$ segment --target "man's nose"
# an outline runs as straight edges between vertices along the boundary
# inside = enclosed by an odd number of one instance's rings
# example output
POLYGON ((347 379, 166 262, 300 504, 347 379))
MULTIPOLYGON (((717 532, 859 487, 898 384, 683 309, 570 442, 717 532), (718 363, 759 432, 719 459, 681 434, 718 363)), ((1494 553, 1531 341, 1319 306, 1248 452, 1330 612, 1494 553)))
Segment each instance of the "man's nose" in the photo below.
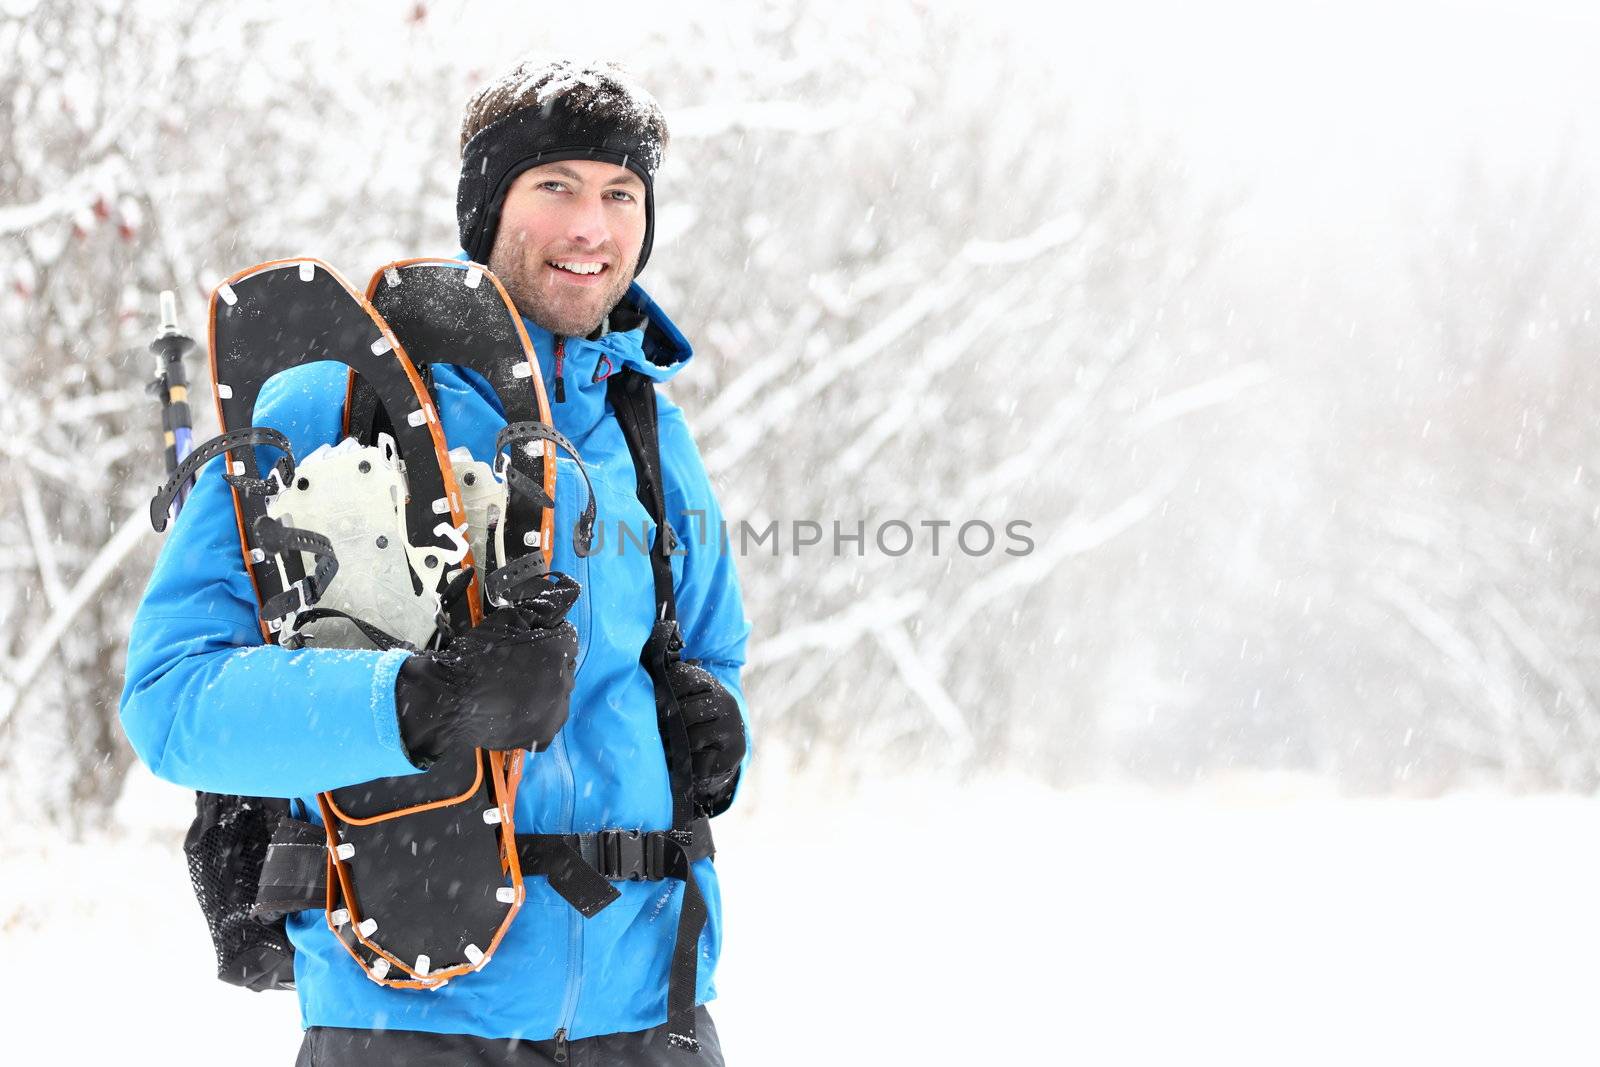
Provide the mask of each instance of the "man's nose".
POLYGON ((568 238, 572 242, 600 247, 609 239, 609 225, 604 212, 602 198, 598 195, 584 195, 575 198, 575 202, 567 220, 568 238))

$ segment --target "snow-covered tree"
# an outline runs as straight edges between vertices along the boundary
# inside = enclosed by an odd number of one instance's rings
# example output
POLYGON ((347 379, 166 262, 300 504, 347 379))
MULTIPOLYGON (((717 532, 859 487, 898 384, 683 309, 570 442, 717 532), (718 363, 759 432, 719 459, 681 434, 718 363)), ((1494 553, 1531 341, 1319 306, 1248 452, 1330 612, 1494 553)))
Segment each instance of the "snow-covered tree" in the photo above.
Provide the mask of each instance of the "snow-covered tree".
MULTIPOLYGON (((1195 309, 1187 286, 1204 263, 1208 215, 1190 200, 1179 167, 1134 136, 1111 150, 1082 138, 1052 73, 991 22, 925 5, 749 5, 626 31, 595 17, 459 5, 351 5, 316 16, 83 0, 12 8, 0 20, 6 103, 0 106, 0 237, 4 258, 0 477, 18 505, 0 515, 4 755, 16 793, 105 803, 130 757, 114 720, 126 626, 158 539, 139 530, 149 491, 162 478, 155 401, 144 393, 156 292, 176 288, 187 328, 204 336, 204 297, 220 276, 264 258, 316 254, 358 278, 390 257, 453 252, 456 126, 462 101, 477 82, 531 47, 615 54, 658 93, 674 131, 659 189, 658 249, 643 280, 699 344, 699 363, 674 391, 688 410, 734 526, 779 524, 779 550, 757 545, 740 566, 757 630, 747 688, 769 758, 810 750, 852 755, 865 768, 887 753, 967 760, 1023 757, 1054 771, 1093 763, 1098 709, 1126 638, 1141 626, 1114 561, 1180 478, 1188 459, 1151 442, 1249 384, 1186 337, 1195 309), (916 546, 900 557, 879 550, 876 533, 903 521, 916 546), (823 541, 792 555, 795 522, 817 524, 823 541), (865 538, 833 553, 834 523, 865 538)), ((195 412, 209 433, 208 382, 195 366, 195 412)))

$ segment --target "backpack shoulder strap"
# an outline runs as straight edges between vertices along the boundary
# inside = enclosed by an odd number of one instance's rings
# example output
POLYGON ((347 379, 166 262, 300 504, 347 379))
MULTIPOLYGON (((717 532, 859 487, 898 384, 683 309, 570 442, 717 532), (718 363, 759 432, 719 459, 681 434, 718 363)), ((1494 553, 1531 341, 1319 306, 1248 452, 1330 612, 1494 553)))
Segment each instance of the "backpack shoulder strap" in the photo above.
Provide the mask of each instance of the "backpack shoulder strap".
POLYGON ((663 744, 672 796, 673 826, 670 837, 678 854, 674 864, 685 879, 685 890, 670 970, 667 995, 669 1042, 677 1047, 698 1051, 699 1045, 694 1035, 696 974, 699 938, 709 911, 692 869, 697 826, 692 797, 692 768, 685 720, 669 681, 671 666, 678 661, 682 646, 676 611, 670 556, 676 547, 672 527, 667 518, 660 451, 655 387, 649 378, 627 367, 608 379, 608 396, 635 466, 638 497, 656 524, 657 534, 650 553, 657 617, 640 657, 654 686, 659 731, 663 744))
POLYGON ((657 406, 654 386, 647 377, 630 368, 625 368, 609 377, 607 397, 612 406, 635 466, 638 497, 657 527, 658 533, 650 554, 654 580, 658 623, 671 623, 676 637, 676 609, 670 558, 677 545, 672 526, 667 519, 663 475, 660 455, 657 406))

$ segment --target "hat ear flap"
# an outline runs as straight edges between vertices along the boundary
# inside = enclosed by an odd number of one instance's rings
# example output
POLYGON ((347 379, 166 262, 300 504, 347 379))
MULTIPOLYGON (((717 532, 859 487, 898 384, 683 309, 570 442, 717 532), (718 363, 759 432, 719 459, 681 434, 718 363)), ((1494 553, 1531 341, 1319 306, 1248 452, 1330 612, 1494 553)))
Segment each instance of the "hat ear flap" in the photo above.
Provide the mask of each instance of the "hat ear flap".
POLYGON ((486 262, 493 243, 494 232, 485 233, 489 179, 487 174, 488 154, 474 152, 471 142, 464 151, 457 193, 458 234, 461 247, 474 262, 486 262))
POLYGON ((634 273, 635 279, 642 272, 651 254, 653 242, 654 214, 653 182, 646 181, 645 186, 645 203, 646 223, 638 260, 634 273))

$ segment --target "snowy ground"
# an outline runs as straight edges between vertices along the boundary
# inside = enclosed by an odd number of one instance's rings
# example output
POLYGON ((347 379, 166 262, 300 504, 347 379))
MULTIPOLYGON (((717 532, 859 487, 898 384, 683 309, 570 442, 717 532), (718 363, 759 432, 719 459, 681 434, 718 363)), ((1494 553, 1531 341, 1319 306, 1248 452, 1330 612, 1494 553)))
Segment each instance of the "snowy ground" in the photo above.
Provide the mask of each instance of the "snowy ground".
MULTIPOLYGON (((800 778, 768 786, 719 832, 728 932, 716 1015, 731 1062, 741 1065, 916 1063, 1227 1064, 1590 1064, 1600 1060, 1600 865, 1593 842, 1600 804, 1576 799, 1460 796, 1434 801, 1347 801, 1305 787, 1160 793, 1104 789, 1054 792, 1011 780, 953 787, 905 779, 849 795, 828 783, 800 778), (790 869, 802 855, 814 864, 811 877, 790 869)), ((147 813, 114 828, 92 849, 12 831, 0 900, 0 1012, 7 1021, 7 1063, 101 1063, 109 1047, 172 1064, 289 1065, 299 1042, 293 996, 235 991, 209 979, 209 949, 176 846, 187 811, 187 795, 152 782, 133 791, 125 808, 147 813)))

